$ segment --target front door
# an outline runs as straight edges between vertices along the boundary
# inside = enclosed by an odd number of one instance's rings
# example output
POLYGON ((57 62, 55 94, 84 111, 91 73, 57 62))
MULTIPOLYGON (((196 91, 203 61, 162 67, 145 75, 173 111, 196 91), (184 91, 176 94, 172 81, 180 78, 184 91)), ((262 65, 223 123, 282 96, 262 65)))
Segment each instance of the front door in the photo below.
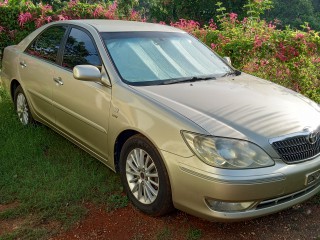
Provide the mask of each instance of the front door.
POLYGON ((72 28, 66 42, 62 62, 62 67, 60 71, 55 73, 56 86, 53 89, 53 102, 56 119, 56 123, 57 127, 94 153, 107 160, 107 139, 109 112, 111 97, 111 88, 105 86, 97 82, 87 82, 74 79, 72 70, 74 66, 84 64, 95 65, 101 69, 102 65, 101 60, 93 40, 88 33, 81 29, 76 28, 72 28))

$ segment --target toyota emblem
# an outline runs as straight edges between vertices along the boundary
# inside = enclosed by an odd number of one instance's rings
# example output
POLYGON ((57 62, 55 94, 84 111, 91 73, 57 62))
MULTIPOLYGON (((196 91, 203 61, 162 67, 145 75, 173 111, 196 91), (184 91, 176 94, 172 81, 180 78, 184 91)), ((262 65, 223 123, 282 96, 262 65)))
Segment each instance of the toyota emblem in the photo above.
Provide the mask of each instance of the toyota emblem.
POLYGON ((314 144, 318 141, 320 135, 320 131, 313 131, 315 132, 311 132, 307 137, 307 141, 311 144, 313 145, 314 144))

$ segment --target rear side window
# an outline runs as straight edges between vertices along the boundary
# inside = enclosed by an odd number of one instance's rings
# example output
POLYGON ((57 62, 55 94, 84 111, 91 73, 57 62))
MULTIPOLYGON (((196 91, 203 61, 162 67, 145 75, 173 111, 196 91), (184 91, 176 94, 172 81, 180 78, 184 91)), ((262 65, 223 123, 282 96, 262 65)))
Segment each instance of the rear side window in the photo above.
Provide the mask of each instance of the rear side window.
POLYGON ((83 31, 76 28, 73 28, 70 33, 66 43, 64 52, 62 65, 67 68, 72 69, 77 65, 87 64, 97 66, 101 66, 101 61, 97 50, 93 41, 88 34, 83 31))
POLYGON ((51 62, 56 62, 58 52, 62 39, 64 36, 67 27, 65 26, 55 26, 47 29, 43 32, 36 39, 27 49, 26 52, 31 55, 44 59, 51 62))

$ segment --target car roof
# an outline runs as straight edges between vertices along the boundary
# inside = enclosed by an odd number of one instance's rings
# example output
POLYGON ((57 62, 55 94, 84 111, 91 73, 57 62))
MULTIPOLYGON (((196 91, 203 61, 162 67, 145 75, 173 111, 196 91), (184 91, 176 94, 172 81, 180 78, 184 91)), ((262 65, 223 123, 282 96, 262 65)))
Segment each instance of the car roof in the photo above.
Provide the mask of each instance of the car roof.
POLYGON ((138 31, 151 31, 172 32, 184 32, 181 30, 167 25, 159 24, 142 22, 132 21, 116 20, 86 19, 83 19, 79 20, 74 20, 62 21, 64 22, 72 24, 73 23, 79 25, 90 25, 97 29, 100 32, 117 32, 138 31))

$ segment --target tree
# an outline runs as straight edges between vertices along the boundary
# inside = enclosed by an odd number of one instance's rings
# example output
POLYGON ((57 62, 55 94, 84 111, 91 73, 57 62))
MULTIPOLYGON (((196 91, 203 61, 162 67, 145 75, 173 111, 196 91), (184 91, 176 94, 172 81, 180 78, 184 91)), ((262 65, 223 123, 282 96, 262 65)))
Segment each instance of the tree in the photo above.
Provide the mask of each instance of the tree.
POLYGON ((268 13, 267 17, 269 20, 278 19, 281 21, 281 27, 286 27, 284 26, 289 25, 295 28, 299 28, 307 22, 310 23, 311 28, 318 30, 320 30, 320 26, 319 24, 320 20, 320 16, 316 14, 314 6, 318 3, 318 8, 320 7, 319 0, 274 0, 274 8, 268 13))
MULTIPOLYGON (((148 13, 151 19, 154 19, 160 21, 165 21, 169 22, 178 20, 182 18, 187 19, 193 19, 198 21, 202 23, 207 23, 211 18, 216 19, 216 3, 222 0, 191 0, 187 1, 183 0, 140 0, 139 5, 144 7, 145 9, 149 9, 148 13)), ((223 2, 227 12, 243 13, 242 7, 248 0, 228 0, 223 2)))

